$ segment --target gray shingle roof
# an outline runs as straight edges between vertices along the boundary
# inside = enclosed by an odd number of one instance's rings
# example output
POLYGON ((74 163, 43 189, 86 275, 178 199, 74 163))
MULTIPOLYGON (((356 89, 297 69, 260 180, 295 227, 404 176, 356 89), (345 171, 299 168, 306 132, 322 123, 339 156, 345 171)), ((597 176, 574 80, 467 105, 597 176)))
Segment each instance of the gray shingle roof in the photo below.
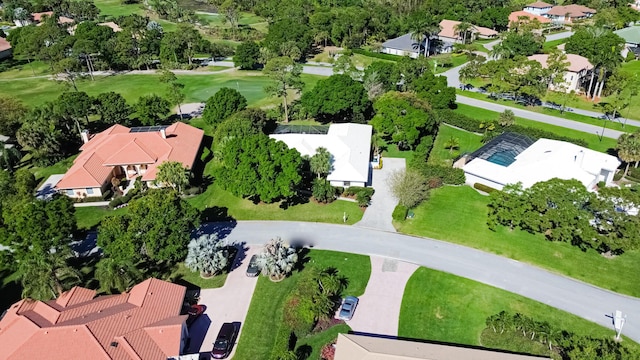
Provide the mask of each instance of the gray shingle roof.
POLYGON ((420 52, 421 47, 416 40, 411 39, 411 33, 409 33, 393 39, 390 39, 383 43, 382 46, 384 48, 388 48, 400 50, 408 52, 420 52))

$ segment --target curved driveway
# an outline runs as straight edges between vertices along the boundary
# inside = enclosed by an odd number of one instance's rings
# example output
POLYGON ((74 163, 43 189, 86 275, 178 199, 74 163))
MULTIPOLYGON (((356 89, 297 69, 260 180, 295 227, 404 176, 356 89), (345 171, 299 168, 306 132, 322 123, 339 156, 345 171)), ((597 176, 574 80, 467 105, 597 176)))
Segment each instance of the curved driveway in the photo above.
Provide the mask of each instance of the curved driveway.
MULTIPOLYGON (((294 245, 304 245, 316 248, 395 258, 408 262, 461 276, 515 293, 563 310, 612 329, 613 334, 611 315, 617 309, 628 315, 623 334, 640 343, 640 299, 618 294, 523 263, 474 249, 446 242, 363 228, 331 224, 277 221, 241 221, 220 232, 222 236, 228 233, 227 239, 248 244, 262 244, 269 239, 278 236, 294 245)), ((203 231, 215 231, 215 226, 220 224, 207 224, 203 231)))

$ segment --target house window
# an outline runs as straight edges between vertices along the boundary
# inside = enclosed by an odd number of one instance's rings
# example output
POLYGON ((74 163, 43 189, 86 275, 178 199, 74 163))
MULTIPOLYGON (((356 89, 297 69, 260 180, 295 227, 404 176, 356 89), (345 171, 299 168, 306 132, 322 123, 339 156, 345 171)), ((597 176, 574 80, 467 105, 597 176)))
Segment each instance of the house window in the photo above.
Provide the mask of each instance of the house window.
POLYGON ((343 184, 343 186, 350 186, 350 181, 344 181, 343 184))
POLYGON ((70 196, 74 196, 74 190, 72 189, 67 189, 66 191, 66 195, 70 196))
POLYGON ((86 191, 87 195, 93 195, 94 193, 94 192, 93 188, 86 188, 86 191))

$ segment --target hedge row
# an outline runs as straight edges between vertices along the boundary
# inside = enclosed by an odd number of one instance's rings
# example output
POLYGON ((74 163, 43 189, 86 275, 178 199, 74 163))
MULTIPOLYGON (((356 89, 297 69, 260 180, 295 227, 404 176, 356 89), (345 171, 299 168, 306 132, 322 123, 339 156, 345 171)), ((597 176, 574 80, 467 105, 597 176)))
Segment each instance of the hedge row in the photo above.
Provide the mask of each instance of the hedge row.
POLYGON ((402 221, 406 219, 408 213, 408 209, 404 206, 400 205, 397 205, 394 210, 392 214, 392 219, 398 221, 402 221))
POLYGON ((479 190, 488 194, 495 191, 499 191, 498 190, 489 186, 485 185, 481 183, 474 183, 473 187, 478 190, 479 190))
MULTIPOLYGON (((490 138, 494 137, 506 131, 521 134, 529 137, 535 140, 543 138, 568 142, 584 147, 588 147, 588 144, 583 140, 557 135, 551 132, 529 127, 518 125, 513 125, 506 127, 502 126, 497 122, 493 122, 496 129, 486 134, 490 138)), ((483 121, 477 120, 465 115, 457 113, 451 110, 446 109, 444 110, 435 110, 434 112, 438 121, 461 128, 468 131, 475 132, 481 132, 480 125, 483 121)))
POLYGON ((414 167, 414 168, 422 174, 425 178, 430 179, 437 178, 441 179, 443 184, 457 185, 461 185, 465 183, 465 177, 464 172, 462 169, 445 166, 436 165, 428 164, 425 162, 414 167))
POLYGON ((361 49, 351 49, 352 52, 358 54, 370 57, 388 60, 393 61, 397 61, 401 59, 403 57, 396 55, 386 54, 382 53, 372 52, 361 49))

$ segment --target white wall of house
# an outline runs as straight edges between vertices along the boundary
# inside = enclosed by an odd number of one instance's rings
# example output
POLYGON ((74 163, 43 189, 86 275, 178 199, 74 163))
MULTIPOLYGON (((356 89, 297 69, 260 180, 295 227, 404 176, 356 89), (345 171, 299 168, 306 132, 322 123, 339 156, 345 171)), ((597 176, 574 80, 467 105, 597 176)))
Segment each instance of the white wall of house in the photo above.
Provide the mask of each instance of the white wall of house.
POLYGON ((528 7, 524 7, 523 11, 525 11, 525 12, 537 15, 541 15, 546 14, 550 9, 551 11, 551 7, 541 8, 528 7))
POLYGON ((462 38, 458 38, 458 37, 455 38, 443 36, 438 36, 438 39, 444 42, 453 43, 462 43, 462 38))
POLYGON ((71 198, 75 198, 96 197, 101 197, 103 194, 102 188, 98 187, 91 188, 85 188, 67 189, 61 190, 61 192, 71 198))
POLYGON ((412 51, 411 52, 393 48, 383 47, 381 50, 382 53, 401 56, 408 56, 415 59, 419 56, 418 52, 412 51))
POLYGON ((590 73, 585 71, 578 73, 570 71, 566 71, 564 75, 564 82, 559 86, 555 86, 552 84, 549 85, 549 89, 555 91, 564 91, 568 93, 574 91, 577 93, 581 93, 582 91, 581 85, 583 81, 581 80, 590 73))
POLYGON ((364 187, 367 185, 363 182, 347 181, 339 181, 334 180, 330 181, 330 184, 335 187, 342 187, 346 188, 352 186, 364 187))

